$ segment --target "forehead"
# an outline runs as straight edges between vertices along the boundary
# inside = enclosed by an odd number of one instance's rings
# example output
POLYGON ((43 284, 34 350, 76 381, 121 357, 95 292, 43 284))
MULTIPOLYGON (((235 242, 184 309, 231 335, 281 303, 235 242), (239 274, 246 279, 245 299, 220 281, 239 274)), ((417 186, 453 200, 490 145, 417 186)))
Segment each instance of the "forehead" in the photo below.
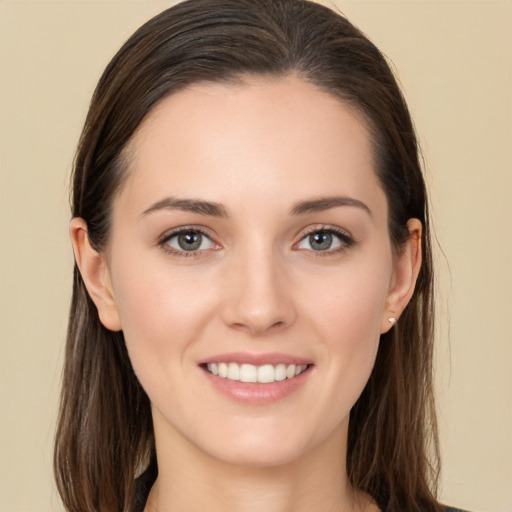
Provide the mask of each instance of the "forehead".
POLYGON ((375 174, 370 135, 362 116, 354 109, 313 85, 294 76, 276 79, 251 79, 232 85, 207 83, 191 86, 162 100, 149 114, 137 130, 130 145, 130 175, 121 194, 132 205, 143 207, 143 202, 154 201, 160 195, 200 195, 203 199, 226 203, 249 203, 257 198, 284 203, 302 199, 304 195, 323 196, 338 193, 368 201, 383 200, 382 192, 375 174))

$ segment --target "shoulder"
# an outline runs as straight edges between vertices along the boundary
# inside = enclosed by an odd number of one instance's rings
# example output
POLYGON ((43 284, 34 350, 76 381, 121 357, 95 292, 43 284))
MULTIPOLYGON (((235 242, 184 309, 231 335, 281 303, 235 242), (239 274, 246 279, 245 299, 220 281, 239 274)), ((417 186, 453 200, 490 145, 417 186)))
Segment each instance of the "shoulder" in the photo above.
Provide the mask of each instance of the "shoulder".
POLYGON ((451 507, 447 507, 449 506, 445 507, 445 512, 469 512, 462 509, 451 507))

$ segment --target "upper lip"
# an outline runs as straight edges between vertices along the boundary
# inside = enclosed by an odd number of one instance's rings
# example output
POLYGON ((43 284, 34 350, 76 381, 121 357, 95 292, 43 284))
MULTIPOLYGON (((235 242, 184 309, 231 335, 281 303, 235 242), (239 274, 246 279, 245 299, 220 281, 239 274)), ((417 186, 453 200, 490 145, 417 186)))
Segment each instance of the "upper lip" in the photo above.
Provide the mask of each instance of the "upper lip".
POLYGON ((217 354, 200 361, 201 365, 212 363, 224 363, 251 364, 255 366, 261 366, 267 364, 275 365, 280 364, 284 364, 288 365, 292 364, 299 365, 307 365, 312 364, 311 360, 289 354, 279 353, 263 353, 259 354, 246 352, 233 352, 229 353, 217 354))

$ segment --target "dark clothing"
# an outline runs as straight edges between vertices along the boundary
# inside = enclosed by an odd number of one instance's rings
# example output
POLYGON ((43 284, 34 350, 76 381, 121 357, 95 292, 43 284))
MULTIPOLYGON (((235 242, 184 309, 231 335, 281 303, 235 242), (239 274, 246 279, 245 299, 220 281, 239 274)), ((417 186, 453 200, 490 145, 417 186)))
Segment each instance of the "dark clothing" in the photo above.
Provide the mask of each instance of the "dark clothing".
POLYGON ((156 461, 153 461, 148 468, 135 482, 135 490, 133 499, 132 512, 143 512, 152 486, 156 479, 158 473, 156 461))

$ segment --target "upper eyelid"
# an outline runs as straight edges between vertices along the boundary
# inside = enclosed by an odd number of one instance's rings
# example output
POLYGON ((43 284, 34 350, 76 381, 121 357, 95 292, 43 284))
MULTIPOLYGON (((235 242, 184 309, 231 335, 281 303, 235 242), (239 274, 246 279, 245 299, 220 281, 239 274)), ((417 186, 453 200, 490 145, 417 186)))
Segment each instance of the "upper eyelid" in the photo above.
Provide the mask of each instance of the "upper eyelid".
POLYGON ((326 232, 330 232, 336 235, 345 237, 355 241, 355 239, 351 233, 347 230, 338 226, 319 224, 320 225, 312 226, 300 230, 296 237, 300 240, 313 233, 322 231, 326 232))
POLYGON ((207 237, 211 240, 216 243, 214 239, 216 235, 212 235, 208 229, 201 226, 193 225, 187 225, 178 227, 165 231, 162 235, 158 237, 158 243, 164 243, 175 236, 185 232, 197 232, 207 237))

